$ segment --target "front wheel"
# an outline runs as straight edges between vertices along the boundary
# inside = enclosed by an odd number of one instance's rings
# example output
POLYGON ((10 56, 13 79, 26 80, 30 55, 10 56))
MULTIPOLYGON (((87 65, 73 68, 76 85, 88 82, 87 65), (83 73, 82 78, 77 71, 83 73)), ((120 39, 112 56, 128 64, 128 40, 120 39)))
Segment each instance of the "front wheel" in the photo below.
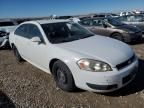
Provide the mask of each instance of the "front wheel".
POLYGON ((52 69, 52 73, 56 82, 57 86, 61 89, 67 91, 74 91, 76 87, 75 86, 74 80, 70 70, 67 66, 68 65, 66 65, 61 61, 59 60, 55 62, 52 69))
POLYGON ((118 33, 114 33, 112 36, 112 38, 116 39, 120 41, 124 41, 122 34, 118 33))

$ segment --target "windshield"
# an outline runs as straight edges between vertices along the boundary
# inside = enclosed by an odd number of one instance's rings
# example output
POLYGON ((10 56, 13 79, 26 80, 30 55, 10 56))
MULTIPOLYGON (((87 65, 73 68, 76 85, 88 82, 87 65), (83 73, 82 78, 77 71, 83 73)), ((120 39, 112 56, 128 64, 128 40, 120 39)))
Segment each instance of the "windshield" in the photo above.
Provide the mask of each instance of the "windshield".
POLYGON ((105 19, 105 21, 106 21, 110 24, 114 26, 119 26, 124 25, 124 24, 117 20, 108 18, 109 19, 105 19))
POLYGON ((55 23, 41 24, 42 27, 48 39, 51 43, 59 43, 68 42, 81 39, 86 38, 92 36, 94 36, 94 34, 90 32, 78 24, 77 23, 69 22, 61 22, 59 23, 55 23))

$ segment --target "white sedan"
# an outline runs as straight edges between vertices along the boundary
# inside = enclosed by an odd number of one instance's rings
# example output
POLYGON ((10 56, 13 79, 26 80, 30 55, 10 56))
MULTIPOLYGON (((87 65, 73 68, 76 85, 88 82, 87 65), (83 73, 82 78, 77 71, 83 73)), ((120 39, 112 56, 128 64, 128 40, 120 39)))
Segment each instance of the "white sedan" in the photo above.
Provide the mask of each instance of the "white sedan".
POLYGON ((25 22, 21 24, 17 27, 15 31, 10 34, 10 44, 18 61, 22 61, 23 59, 29 62, 40 69, 48 73, 52 74, 55 80, 58 87, 66 91, 72 91, 76 89, 76 88, 80 88, 86 90, 96 92, 110 92, 118 89, 126 85, 133 80, 135 76, 138 69, 138 60, 133 51, 128 45, 119 41, 105 37, 95 35, 80 25, 71 21, 67 20, 40 20, 38 21, 31 21, 25 22))

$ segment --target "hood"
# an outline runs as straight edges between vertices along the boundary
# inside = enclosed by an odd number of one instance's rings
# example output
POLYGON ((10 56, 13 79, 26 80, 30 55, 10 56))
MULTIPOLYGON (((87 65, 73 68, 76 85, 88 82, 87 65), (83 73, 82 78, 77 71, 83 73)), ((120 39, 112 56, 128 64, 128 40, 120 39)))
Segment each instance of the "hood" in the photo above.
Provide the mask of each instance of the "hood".
POLYGON ((130 31, 131 32, 137 33, 135 32, 140 32, 140 29, 136 27, 131 25, 123 24, 123 25, 115 27, 116 29, 120 29, 128 32, 130 31))
POLYGON ((75 41, 59 44, 55 45, 58 47, 62 48, 66 50, 71 51, 80 55, 80 57, 85 58, 93 59, 95 60, 99 60, 105 62, 109 64, 113 67, 117 66, 116 65, 121 63, 127 60, 133 55, 133 51, 132 50, 129 46, 122 42, 106 37, 98 36, 96 36, 98 35, 83 39, 82 39, 75 41))

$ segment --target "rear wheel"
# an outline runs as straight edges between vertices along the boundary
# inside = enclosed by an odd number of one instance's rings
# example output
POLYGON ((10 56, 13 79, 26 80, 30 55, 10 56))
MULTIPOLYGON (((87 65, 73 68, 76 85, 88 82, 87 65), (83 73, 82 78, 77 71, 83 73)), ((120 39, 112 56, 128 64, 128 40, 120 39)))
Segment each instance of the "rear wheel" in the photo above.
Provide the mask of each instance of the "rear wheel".
POLYGON ((112 38, 116 39, 120 41, 124 41, 122 34, 118 33, 114 33, 112 36, 112 38))
POLYGON ((24 61, 23 60, 19 53, 19 52, 15 46, 13 46, 13 51, 17 61, 20 62, 24 61))
POLYGON ((55 62, 52 69, 52 72, 57 85, 60 89, 67 91, 74 91, 76 87, 75 86, 74 80, 70 70, 67 66, 68 65, 66 65, 61 61, 59 60, 55 62))

